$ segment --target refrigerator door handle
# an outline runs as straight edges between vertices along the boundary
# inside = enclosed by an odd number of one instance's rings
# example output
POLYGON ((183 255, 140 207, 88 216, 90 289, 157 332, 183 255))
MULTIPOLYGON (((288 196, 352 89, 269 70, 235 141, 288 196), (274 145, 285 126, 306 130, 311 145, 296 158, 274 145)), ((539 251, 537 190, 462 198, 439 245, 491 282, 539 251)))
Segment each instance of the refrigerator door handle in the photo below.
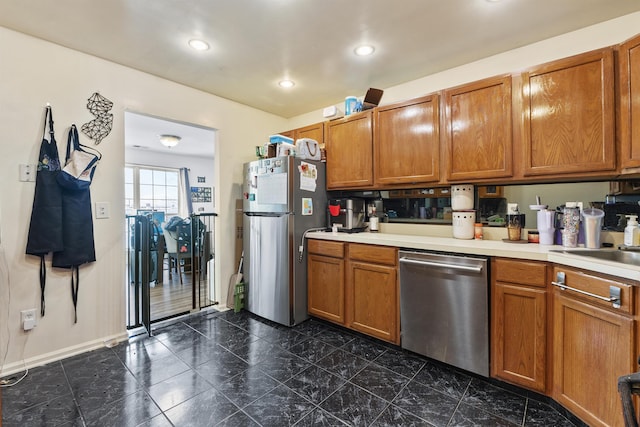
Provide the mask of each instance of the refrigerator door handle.
POLYGON ((287 215, 291 214, 287 212, 281 213, 277 213, 257 212, 244 212, 244 214, 248 216, 265 217, 279 217, 287 215))

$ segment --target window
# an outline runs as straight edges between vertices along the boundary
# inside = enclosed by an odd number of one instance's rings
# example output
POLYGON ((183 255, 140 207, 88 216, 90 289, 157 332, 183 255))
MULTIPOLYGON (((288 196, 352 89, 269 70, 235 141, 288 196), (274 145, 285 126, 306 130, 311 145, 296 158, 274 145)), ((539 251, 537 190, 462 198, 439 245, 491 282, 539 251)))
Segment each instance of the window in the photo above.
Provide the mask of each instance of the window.
POLYGON ((159 168, 136 166, 125 166, 125 207, 127 215, 135 215, 138 209, 143 209, 156 210, 165 212, 166 216, 178 215, 179 203, 178 189, 179 179, 179 170, 175 169, 159 168))

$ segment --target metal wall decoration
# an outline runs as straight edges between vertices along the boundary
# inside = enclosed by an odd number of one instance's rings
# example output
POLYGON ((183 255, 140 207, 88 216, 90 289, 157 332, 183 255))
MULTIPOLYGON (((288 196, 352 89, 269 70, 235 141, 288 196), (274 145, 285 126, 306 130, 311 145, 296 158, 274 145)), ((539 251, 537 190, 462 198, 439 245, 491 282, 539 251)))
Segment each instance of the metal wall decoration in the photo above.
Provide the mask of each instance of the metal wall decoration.
POLYGON ((96 118, 82 125, 81 129, 83 133, 93 140, 97 146, 110 132, 112 130, 113 120, 113 114, 109 113, 114 103, 96 92, 88 99, 87 108, 96 118))

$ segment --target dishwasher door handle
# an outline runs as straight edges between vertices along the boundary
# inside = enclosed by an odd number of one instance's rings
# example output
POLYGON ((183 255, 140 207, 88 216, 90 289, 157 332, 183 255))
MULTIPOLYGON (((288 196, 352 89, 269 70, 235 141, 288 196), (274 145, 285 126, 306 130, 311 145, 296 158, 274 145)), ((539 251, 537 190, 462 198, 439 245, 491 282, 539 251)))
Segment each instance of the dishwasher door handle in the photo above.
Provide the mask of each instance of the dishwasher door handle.
POLYGON ((446 268, 473 272, 478 273, 482 272, 482 266, 470 266, 454 264, 435 262, 414 259, 402 257, 399 259, 400 263, 404 263, 429 267, 442 268, 446 268))
POLYGON ((562 290, 568 290, 588 296, 594 298, 602 300, 606 302, 611 302, 614 308, 620 308, 620 288, 613 286, 609 286, 610 292, 610 297, 603 296, 579 289, 573 287, 567 286, 564 282, 560 282, 552 281, 552 285, 558 287, 562 290))

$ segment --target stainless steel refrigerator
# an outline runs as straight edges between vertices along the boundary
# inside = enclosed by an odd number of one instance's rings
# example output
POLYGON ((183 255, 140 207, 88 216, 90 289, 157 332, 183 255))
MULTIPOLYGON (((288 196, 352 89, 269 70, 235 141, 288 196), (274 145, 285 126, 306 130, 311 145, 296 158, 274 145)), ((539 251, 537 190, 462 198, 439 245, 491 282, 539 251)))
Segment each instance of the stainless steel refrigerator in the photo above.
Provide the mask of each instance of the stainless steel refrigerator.
POLYGON ((248 311, 283 325, 292 326, 307 319, 307 268, 306 245, 302 238, 307 230, 325 228, 327 203, 325 184, 325 163, 285 156, 254 161, 244 165, 243 204, 243 240, 244 258, 243 275, 245 283, 245 307, 248 311), (300 251, 301 244, 304 250, 300 251))

